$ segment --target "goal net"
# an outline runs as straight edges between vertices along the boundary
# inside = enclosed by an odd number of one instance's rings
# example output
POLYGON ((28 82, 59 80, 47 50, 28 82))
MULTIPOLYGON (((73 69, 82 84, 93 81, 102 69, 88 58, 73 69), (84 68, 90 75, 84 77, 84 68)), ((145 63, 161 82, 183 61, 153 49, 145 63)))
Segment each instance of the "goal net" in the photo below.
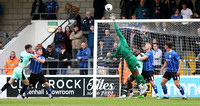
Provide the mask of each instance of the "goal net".
MULTIPOLYGON (((148 42, 152 44, 152 48, 154 55, 154 60, 153 64, 154 68, 154 75, 161 75, 164 73, 159 71, 162 65, 163 65, 165 60, 164 56, 165 52, 165 42, 170 41, 173 43, 172 49, 176 51, 182 60, 182 64, 181 75, 192 75, 198 73, 199 65, 199 61, 195 59, 200 52, 200 19, 169 19, 165 20, 115 20, 121 32, 126 39, 128 44, 131 49, 137 47, 141 49, 141 53, 145 53, 144 44, 148 42)), ((103 96, 120 96, 121 87, 123 89, 123 84, 125 83, 130 72, 127 68, 126 63, 120 54, 115 58, 107 58, 107 52, 115 53, 116 49, 118 43, 116 38, 117 34, 115 30, 114 24, 112 20, 95 20, 95 36, 94 43, 93 79, 94 83, 93 84, 93 97, 99 97, 101 93, 100 92, 101 89, 107 89, 107 93, 103 96), (110 78, 108 84, 101 82, 102 77, 98 76, 104 76, 104 74, 106 78, 110 78)))

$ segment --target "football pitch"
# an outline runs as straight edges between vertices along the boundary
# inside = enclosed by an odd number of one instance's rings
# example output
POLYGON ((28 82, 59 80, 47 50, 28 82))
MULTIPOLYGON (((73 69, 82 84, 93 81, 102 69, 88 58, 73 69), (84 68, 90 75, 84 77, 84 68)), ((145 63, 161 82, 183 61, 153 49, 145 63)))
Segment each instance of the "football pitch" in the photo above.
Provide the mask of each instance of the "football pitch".
POLYGON ((43 105, 50 106, 59 106, 63 105, 68 106, 82 106, 80 105, 89 106, 87 105, 93 106, 97 105, 102 106, 100 105, 108 106, 106 105, 113 106, 163 106, 161 105, 168 106, 172 106, 170 105, 177 106, 200 106, 200 98, 188 98, 188 100, 182 100, 182 98, 172 98, 172 97, 167 100, 152 98, 154 97, 149 97, 141 99, 136 99, 134 98, 130 99, 108 98, 104 97, 106 98, 56 98, 52 99, 44 98, 36 98, 20 99, 0 99, 0 106, 25 106, 29 105, 34 106, 45 106, 43 105))

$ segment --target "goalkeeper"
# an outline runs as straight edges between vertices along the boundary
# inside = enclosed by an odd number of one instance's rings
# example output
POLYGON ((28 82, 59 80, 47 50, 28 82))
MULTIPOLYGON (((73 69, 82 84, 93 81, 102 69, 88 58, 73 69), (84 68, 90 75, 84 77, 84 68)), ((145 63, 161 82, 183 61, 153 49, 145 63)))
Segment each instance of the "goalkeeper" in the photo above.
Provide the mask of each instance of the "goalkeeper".
POLYGON ((128 68, 129 68, 137 83, 139 87, 139 88, 141 91, 140 93, 141 95, 145 93, 148 88, 146 84, 145 83, 143 76, 139 74, 138 68, 140 67, 138 63, 137 59, 134 55, 132 51, 129 47, 126 40, 118 28, 117 24, 115 22, 115 27, 118 37, 117 35, 118 44, 117 48, 114 54, 109 53, 111 52, 107 53, 108 58, 109 57, 117 57, 117 56, 119 53, 120 51, 122 55, 125 60, 126 60, 128 68), (142 85, 143 83, 143 87, 142 85))

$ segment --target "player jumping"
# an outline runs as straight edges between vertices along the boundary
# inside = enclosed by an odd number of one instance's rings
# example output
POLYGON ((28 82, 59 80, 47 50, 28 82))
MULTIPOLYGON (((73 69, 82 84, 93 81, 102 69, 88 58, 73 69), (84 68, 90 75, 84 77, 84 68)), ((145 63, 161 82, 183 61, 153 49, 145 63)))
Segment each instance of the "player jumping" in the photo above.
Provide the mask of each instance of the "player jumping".
MULTIPOLYGON (((150 43, 146 43, 145 45, 145 49, 146 53, 143 57, 136 59, 139 60, 146 60, 144 63, 144 69, 142 73, 143 76, 146 81, 150 82, 156 94, 158 100, 159 98, 160 100, 158 93, 156 84, 154 82, 154 78, 153 71, 154 73, 153 64, 153 52, 151 50, 151 45, 150 43)), ((144 95, 140 96, 142 98, 145 96, 142 96, 144 95)))
POLYGON ((29 84, 29 80, 28 80, 26 75, 25 73, 25 69, 31 58, 36 59, 38 59, 36 55, 30 54, 33 52, 32 47, 30 44, 27 44, 25 47, 25 51, 22 52, 20 56, 20 61, 18 67, 15 68, 11 77, 9 81, 4 85, 0 91, 1 94, 5 89, 6 89, 17 80, 19 79, 20 80, 24 83, 24 85, 19 93, 20 94, 16 97, 19 99, 23 99, 22 96, 22 95, 25 91, 29 84))
POLYGON ((166 60, 163 67, 161 69, 162 72, 167 65, 167 69, 164 75, 163 76, 161 83, 161 84, 163 91, 164 95, 163 99, 167 99, 169 98, 167 94, 167 91, 166 82, 172 78, 173 78, 174 82, 176 86, 179 90, 183 97, 182 99, 185 100, 187 99, 185 95, 184 89, 183 88, 180 84, 179 82, 180 78, 181 61, 181 60, 178 55, 175 51, 171 49, 172 45, 172 42, 166 42, 165 45, 165 51, 166 49, 165 58, 166 60))
POLYGON ((29 81, 30 79, 30 84, 28 88, 26 89, 24 97, 27 97, 28 99, 27 92, 28 94, 29 90, 33 89, 31 88, 34 87, 37 83, 38 82, 42 84, 44 84, 44 87, 45 85, 47 91, 49 95, 49 98, 52 99, 53 97, 51 93, 51 88, 48 83, 45 77, 42 73, 42 66, 44 62, 45 64, 45 58, 42 56, 41 56, 43 53, 42 48, 36 48, 36 54, 38 59, 36 60, 37 59, 33 59, 32 58, 31 63, 29 67, 29 68, 31 72, 30 77, 29 81))
MULTIPOLYGON (((123 89, 122 96, 119 98, 126 98, 128 91, 129 89, 130 93, 128 98, 132 98, 134 94, 133 91, 132 87, 132 83, 135 79, 132 74, 132 72, 127 79, 126 83, 125 84, 124 91, 123 89)), ((138 57, 136 58, 139 58, 143 56, 145 54, 141 53, 141 49, 136 45, 134 45, 133 48, 134 55, 138 57)), ((140 75, 141 75, 143 68, 143 61, 138 61, 138 62, 140 66, 138 69, 140 75)))
POLYGON ((133 52, 129 47, 126 40, 118 28, 117 24, 115 22, 115 29, 117 33, 118 36, 117 37, 118 43, 117 48, 114 54, 111 54, 110 52, 106 55, 109 57, 117 57, 117 56, 119 53, 120 51, 122 55, 125 60, 126 60, 128 68, 129 68, 141 91, 140 94, 144 94, 148 88, 146 84, 145 83, 143 76, 139 74, 138 68, 140 67, 136 58, 133 53, 133 52), (141 83, 141 81, 143 83, 143 87, 141 83))

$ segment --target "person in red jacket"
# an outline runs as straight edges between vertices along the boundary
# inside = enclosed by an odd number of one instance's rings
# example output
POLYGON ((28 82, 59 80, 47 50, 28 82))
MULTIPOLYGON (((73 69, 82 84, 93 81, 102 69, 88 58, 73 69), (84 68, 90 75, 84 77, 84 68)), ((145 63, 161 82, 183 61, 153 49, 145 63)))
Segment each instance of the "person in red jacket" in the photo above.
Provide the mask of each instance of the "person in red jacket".
MULTIPOLYGON (((4 67, 6 69, 13 69, 18 66, 19 60, 16 56, 14 51, 12 51, 7 61, 6 62, 6 63, 4 67)), ((12 74, 14 70, 5 70, 5 73, 8 75, 12 75, 12 74)))

